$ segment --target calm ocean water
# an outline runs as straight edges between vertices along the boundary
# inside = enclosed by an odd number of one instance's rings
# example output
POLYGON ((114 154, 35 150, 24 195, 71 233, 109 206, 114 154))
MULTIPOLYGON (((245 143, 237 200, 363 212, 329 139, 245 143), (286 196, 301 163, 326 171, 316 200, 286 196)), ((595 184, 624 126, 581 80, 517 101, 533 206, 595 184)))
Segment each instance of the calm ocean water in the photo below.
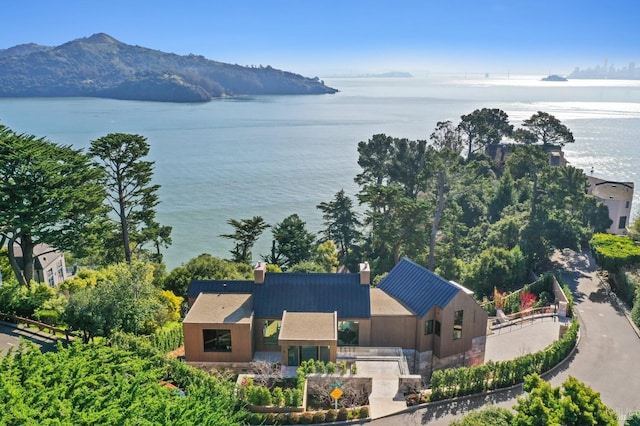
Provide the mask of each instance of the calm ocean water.
MULTIPOLYGON (((173 245, 164 254, 168 267, 172 268, 199 254, 207 252, 225 258, 232 244, 218 235, 232 231, 225 221, 261 215, 273 225, 292 213, 298 213, 312 232, 320 229, 322 220, 316 204, 330 200, 341 189, 354 196, 358 189, 352 178, 360 171, 357 162, 357 143, 379 133, 414 139, 427 139, 437 121, 450 120, 457 122, 461 115, 483 107, 497 107, 507 112, 515 125, 539 110, 551 113, 572 129, 577 142, 565 148, 567 159, 574 165, 603 178, 640 183, 640 82, 608 81, 539 82, 539 77, 515 77, 471 79, 424 75, 409 79, 324 79, 327 84, 340 90, 339 94, 315 96, 267 96, 217 100, 203 104, 179 104, 89 99, 0 99, 0 122, 16 131, 45 137, 56 142, 86 149, 92 140, 111 132, 137 133, 146 136, 151 146, 151 159, 156 162, 155 179, 161 186, 158 214, 160 223, 173 226, 173 245)), ((271 235, 266 231, 254 249, 254 259, 269 251, 271 235)), ((640 211, 640 190, 636 190, 634 213, 640 211)))

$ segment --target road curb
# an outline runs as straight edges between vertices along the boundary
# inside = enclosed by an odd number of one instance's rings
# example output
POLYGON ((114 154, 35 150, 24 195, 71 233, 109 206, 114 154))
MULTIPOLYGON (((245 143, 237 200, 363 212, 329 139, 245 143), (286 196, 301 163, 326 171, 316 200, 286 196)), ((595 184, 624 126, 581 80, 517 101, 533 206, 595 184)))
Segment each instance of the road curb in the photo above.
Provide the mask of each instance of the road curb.
POLYGON ((605 283, 601 276, 596 271, 594 274, 598 279, 601 285, 605 290, 612 304, 619 309, 623 311, 626 318, 629 323, 637 336, 640 340, 640 330, 633 321, 629 312, 626 306, 611 289, 609 285, 605 283))

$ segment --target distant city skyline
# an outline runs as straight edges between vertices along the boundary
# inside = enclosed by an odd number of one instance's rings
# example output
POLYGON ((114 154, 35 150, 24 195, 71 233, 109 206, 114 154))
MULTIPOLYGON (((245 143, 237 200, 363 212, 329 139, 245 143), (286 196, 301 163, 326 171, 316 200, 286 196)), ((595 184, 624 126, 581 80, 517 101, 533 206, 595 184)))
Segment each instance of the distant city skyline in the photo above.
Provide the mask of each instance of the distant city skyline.
POLYGON ((633 0, 611 2, 584 0, 541 0, 533 2, 453 0, 442 2, 413 0, 383 1, 368 0, 312 2, 296 0, 207 1, 197 0, 187 2, 114 0, 107 2, 64 0, 53 2, 26 0, 3 5, 3 24, 0 28, 0 49, 28 43, 56 46, 71 40, 103 32, 125 43, 183 55, 191 53, 218 61, 243 65, 267 65, 311 76, 406 71, 410 72, 539 73, 569 74, 575 67, 586 68, 606 63, 621 68, 632 62, 640 63, 640 29, 637 25, 640 4, 633 0))

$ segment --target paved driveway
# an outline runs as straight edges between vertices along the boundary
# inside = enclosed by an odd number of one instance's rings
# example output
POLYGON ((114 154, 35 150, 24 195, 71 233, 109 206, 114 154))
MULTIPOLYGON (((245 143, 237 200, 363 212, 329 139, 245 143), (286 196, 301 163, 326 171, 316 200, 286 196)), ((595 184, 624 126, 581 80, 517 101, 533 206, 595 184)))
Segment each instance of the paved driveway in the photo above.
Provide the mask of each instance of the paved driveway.
MULTIPOLYGON (((573 358, 550 379, 553 385, 559 386, 570 374, 600 392, 603 401, 617 412, 622 422, 628 413, 640 410, 640 369, 637 364, 640 359, 640 339, 622 311, 613 304, 594 273, 597 267, 591 255, 565 252, 554 259, 558 262, 558 269, 562 268, 562 280, 572 288, 581 322, 579 346, 573 358)), ((407 425, 448 425, 451 420, 458 418, 472 410, 482 408, 488 404, 511 408, 516 402, 516 398, 521 393, 518 389, 502 394, 472 398, 454 404, 446 403, 440 406, 377 420, 370 423, 377 426, 402 424, 407 425)))

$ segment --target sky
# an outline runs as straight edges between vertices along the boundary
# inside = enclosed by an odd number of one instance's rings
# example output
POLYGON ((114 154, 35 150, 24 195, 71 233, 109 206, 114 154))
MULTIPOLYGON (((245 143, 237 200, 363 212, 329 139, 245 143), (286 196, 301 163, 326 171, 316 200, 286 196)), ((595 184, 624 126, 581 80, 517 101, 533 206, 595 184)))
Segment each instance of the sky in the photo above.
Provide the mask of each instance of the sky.
POLYGON ((197 54, 213 60, 244 65, 265 65, 313 76, 404 71, 412 72, 545 73, 569 74, 575 67, 585 68, 605 63, 621 68, 633 61, 640 65, 640 0, 503 0, 397 0, 393 1, 363 0, 182 0, 116 0, 102 1, 80 0, 21 0, 5 2, 2 6, 2 24, 0 28, 0 49, 28 43, 56 46, 71 40, 103 32, 125 43, 180 54, 197 54))

